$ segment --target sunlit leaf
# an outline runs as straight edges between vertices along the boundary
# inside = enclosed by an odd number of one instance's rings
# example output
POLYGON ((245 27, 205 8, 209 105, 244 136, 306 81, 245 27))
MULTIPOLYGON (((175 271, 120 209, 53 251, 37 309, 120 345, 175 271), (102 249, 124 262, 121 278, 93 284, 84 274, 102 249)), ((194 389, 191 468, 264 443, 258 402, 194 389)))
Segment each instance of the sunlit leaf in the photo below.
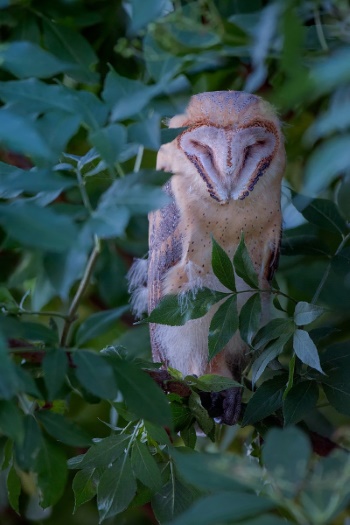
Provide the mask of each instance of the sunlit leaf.
POLYGON ((307 331, 303 330, 297 329, 294 334, 293 339, 293 348, 297 356, 304 363, 317 370, 323 374, 324 373, 321 367, 318 352, 316 347, 314 343, 309 335, 307 331))

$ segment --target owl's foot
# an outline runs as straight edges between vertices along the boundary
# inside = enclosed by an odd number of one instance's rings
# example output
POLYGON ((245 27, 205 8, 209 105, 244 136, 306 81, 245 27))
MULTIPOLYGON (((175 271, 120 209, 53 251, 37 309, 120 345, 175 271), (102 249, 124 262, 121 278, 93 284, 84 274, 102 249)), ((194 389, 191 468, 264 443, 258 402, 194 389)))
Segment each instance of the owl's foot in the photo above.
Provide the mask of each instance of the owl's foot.
POLYGON ((212 393, 202 392, 200 395, 202 404, 206 409, 211 417, 215 418, 217 422, 221 424, 232 425, 236 424, 239 418, 241 409, 242 388, 238 387, 234 387, 229 389, 218 392, 210 392, 212 393))

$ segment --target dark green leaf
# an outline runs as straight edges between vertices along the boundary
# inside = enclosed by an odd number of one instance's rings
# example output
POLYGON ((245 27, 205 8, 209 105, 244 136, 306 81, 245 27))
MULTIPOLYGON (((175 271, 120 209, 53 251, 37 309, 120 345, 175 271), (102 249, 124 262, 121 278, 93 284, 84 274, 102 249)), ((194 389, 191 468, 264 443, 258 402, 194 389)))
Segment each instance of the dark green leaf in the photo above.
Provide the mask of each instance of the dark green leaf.
POLYGON ((283 395, 288 379, 284 373, 283 375, 278 375, 262 384, 253 395, 247 405, 244 415, 242 426, 255 423, 270 415, 282 406, 283 395))
POLYGON ((277 428, 270 429, 266 436, 264 446, 262 452, 262 458, 265 466, 280 489, 286 497, 292 498, 299 489, 300 483, 306 475, 308 463, 311 457, 311 445, 305 434, 297 428, 290 427, 282 430, 277 428))
POLYGON ((181 133, 187 129, 189 129, 186 127, 183 127, 179 128, 165 128, 161 130, 161 143, 164 144, 170 142, 171 142, 177 138, 181 133))
POLYGON ((18 515, 19 513, 19 498, 21 491, 21 481, 19 476, 14 466, 12 466, 9 471, 7 477, 7 489, 8 499, 11 506, 18 515))
POLYGON ((239 324, 240 334, 243 340, 250 345, 255 335, 259 328, 261 320, 261 301, 260 294, 256 293, 251 296, 242 307, 239 316, 239 324))
POLYGON ((35 471, 37 474, 37 483, 40 490, 41 506, 44 508, 54 505, 61 497, 65 488, 67 479, 67 473, 66 458, 62 449, 43 438, 41 444, 37 458, 35 471))
POLYGON ((21 41, 23 42, 13 42, 2 46, 0 53, 1 67, 19 78, 37 77, 42 78, 47 78, 64 71, 74 70, 74 66, 57 58, 34 43, 21 41))
POLYGON ((91 133, 89 138, 91 143, 96 149, 104 160, 112 167, 118 159, 120 154, 123 150, 126 140, 126 136, 127 136, 125 127, 119 124, 112 124, 106 127, 96 130, 91 133))
POLYGON ((131 13, 130 14, 130 22, 129 31, 131 34, 135 34, 141 29, 145 27, 148 23, 153 22, 164 13, 168 12, 169 7, 166 0, 155 0, 150 3, 146 4, 141 4, 136 0, 130 0, 131 13))
POLYGON ((287 425, 295 424, 302 420, 304 416, 314 408, 317 402, 319 393, 318 387, 316 381, 302 381, 291 388, 285 398, 283 405, 284 423, 287 425))
MULTIPOLYGON (((106 467, 121 456, 127 446, 131 436, 127 434, 121 434, 119 435, 112 435, 106 438, 102 439, 97 443, 91 446, 91 447, 79 463, 77 468, 89 469, 99 467, 106 467)), ((72 468, 76 468, 73 463, 72 468)))
MULTIPOLYGON (((0 324, 0 399, 10 399, 14 396, 17 391, 19 387, 19 383, 15 365, 12 362, 8 354, 6 342, 1 332, 2 328, 0 324)), ((1 322, 1 315, 0 320, 1 322)))
POLYGON ((178 475, 176 471, 172 470, 170 479, 152 499, 152 508, 159 523, 164 523, 176 517, 190 507, 193 503, 201 494, 199 490, 194 488, 186 482, 178 475))
POLYGON ((285 345, 289 340, 292 336, 292 334, 286 334, 279 337, 279 338, 269 343, 264 350, 254 362, 252 366, 252 382, 253 386, 255 385, 265 370, 269 363, 279 355, 283 350, 285 345))
POLYGON ((159 89, 156 85, 152 86, 148 86, 137 80, 134 80, 121 76, 112 69, 107 75, 104 88, 102 95, 103 99, 112 107, 112 121, 123 120, 132 116, 141 111, 151 99, 154 96, 158 93, 159 89))
POLYGON ((97 487, 94 481, 95 469, 93 468, 82 470, 76 473, 72 483, 72 487, 74 494, 75 501, 74 506, 74 514, 78 507, 90 500, 96 495, 97 491, 97 487))
MULTIPOLYGON (((196 451, 191 451, 182 447, 172 448, 170 452, 177 470, 186 481, 203 490, 217 491, 218 490, 233 490, 231 491, 241 490, 249 484, 248 479, 250 475, 248 471, 248 466, 246 465, 245 473, 239 476, 245 478, 239 480, 238 471, 242 468, 242 464, 237 460, 237 456, 229 455, 225 458, 224 464, 219 453, 200 453, 196 451)), ((253 466, 255 478, 257 472, 253 466)))
POLYGON ((350 271, 350 248, 346 247, 341 250, 332 258, 331 263, 333 271, 334 271, 339 274, 344 275, 344 278, 350 271))
POLYGON ((298 255, 330 255, 330 249, 326 243, 321 239, 317 236, 309 235, 302 235, 288 236, 284 235, 282 239, 281 248, 281 254, 289 256, 298 255))
POLYGON ((27 471, 34 471, 37 463, 37 459, 42 443, 42 436, 40 428, 35 418, 31 415, 25 415, 23 419, 24 425, 24 441, 20 444, 15 444, 15 455, 16 461, 22 470, 27 471))
POLYGON ((305 192, 314 194, 319 192, 327 187, 342 173, 349 169, 350 165, 350 151, 348 147, 350 138, 350 134, 346 135, 338 136, 332 138, 324 142, 315 149, 308 161, 305 172, 305 192))
POLYGON ((256 273, 245 243, 244 239, 244 235, 242 234, 238 247, 234 255, 233 262, 235 271, 239 277, 241 277, 249 287, 255 288, 259 288, 258 277, 256 273))
POLYGON ((294 320, 297 326, 301 326, 306 325, 311 323, 323 314, 326 311, 323 307, 312 304, 305 302, 298 302, 295 308, 294 315, 294 320))
POLYGON ((314 224, 319 227, 340 234, 342 234, 348 231, 345 221, 340 214, 336 205, 332 201, 324 199, 313 199, 309 197, 306 197, 300 194, 295 194, 293 201, 294 205, 310 223, 314 224))
POLYGON ((317 370, 322 374, 324 373, 321 367, 318 352, 316 347, 314 343, 307 332, 303 330, 298 329, 294 332, 293 341, 293 348, 298 358, 304 363, 313 368, 317 370))
POLYGON ((42 208, 31 203, 18 201, 14 202, 9 205, 4 204, 0 205, 0 223, 10 236, 26 246, 32 247, 47 251, 58 252, 62 252, 75 245, 78 234, 78 230, 72 219, 65 215, 59 214, 48 208, 42 208))
POLYGON ((101 520, 114 516, 126 509, 136 494, 137 485, 132 470, 130 461, 128 455, 124 454, 104 472, 99 483, 97 495, 97 504, 101 520))
POLYGON ((18 444, 23 443, 24 435, 23 415, 14 402, 6 400, 0 400, 0 432, 5 435, 9 437, 18 444))
POLYGON ((138 479, 146 486, 150 488, 153 493, 159 490, 162 485, 162 481, 160 471, 158 465, 145 444, 135 439, 132 449, 131 456, 131 462, 132 468, 137 479, 138 479))
POLYGON ((129 409, 138 416, 160 425, 171 425, 171 418, 170 409, 166 397, 162 391, 148 375, 133 364, 122 360, 116 360, 114 364, 114 368, 118 383, 126 403, 129 409))
POLYGON ((0 143, 7 148, 38 159, 49 161, 55 160, 55 156, 34 122, 7 109, 0 109, 0 143))
POLYGON ((10 339, 22 338, 31 341, 42 341, 51 344, 57 344, 57 333, 46 326, 42 324, 31 322, 21 322, 17 319, 13 317, 0 316, 0 327, 6 337, 10 339))
POLYGON ((212 265, 213 271, 216 276, 222 284, 228 288, 229 290, 236 291, 235 284, 235 279, 233 267, 229 257, 222 247, 212 237, 212 265))
POLYGON ((208 348, 209 352, 208 357, 208 361, 212 360, 225 346, 230 340, 236 332, 238 328, 237 295, 233 295, 220 305, 218 309, 215 313, 210 323, 208 339, 208 348))
POLYGON ((48 400, 53 401, 59 393, 61 388, 63 385, 68 368, 68 358, 64 349, 57 348, 59 349, 53 349, 46 352, 42 365, 44 373, 44 377, 46 386, 49 396, 48 400))
POLYGON ((229 295, 223 292, 213 291, 205 288, 198 291, 195 296, 190 292, 178 296, 174 295, 165 296, 147 318, 143 322, 163 324, 173 326, 183 325, 188 321, 192 319, 196 319, 204 316, 214 304, 227 297, 229 295))
POLYGON ((74 364, 76 365, 75 373, 77 378, 88 391, 97 396, 106 399, 116 399, 118 392, 118 390, 115 377, 112 368, 105 357, 96 353, 83 350, 74 352, 73 357, 74 364))
POLYGON ((149 422, 150 421, 145 421, 145 428, 149 437, 150 437, 156 442, 160 444, 163 444, 170 445, 170 440, 168 435, 166 431, 160 426, 155 425, 149 422))
POLYGON ((36 417, 43 425, 46 431, 55 439, 71 446, 82 447, 91 445, 92 439, 87 432, 63 416, 59 414, 45 410, 41 410, 36 413, 36 417))
POLYGON ((347 342, 331 345, 321 357, 321 363, 327 375, 321 378, 324 390, 328 400, 334 408, 340 412, 349 415, 350 413, 350 388, 348 379, 350 367, 350 346, 347 342))
POLYGON ((270 500, 261 496, 250 494, 243 492, 235 492, 231 491, 210 495, 200 499, 196 502, 185 512, 176 519, 170 522, 173 525, 197 525, 199 522, 202 525, 215 525, 218 523, 225 523, 230 521, 233 517, 236 521, 242 519, 257 516, 264 512, 274 508, 275 504, 270 500))
POLYGON ((87 342, 99 336, 108 331, 125 312, 129 309, 128 305, 110 310, 95 313, 90 316, 80 325, 76 335, 76 342, 77 346, 82 346, 87 342))
POLYGON ((148 149, 157 151, 160 146, 160 119, 159 115, 155 114, 150 116, 147 120, 143 120, 139 122, 134 123, 128 126, 128 137, 129 141, 138 144, 142 145, 148 149))
POLYGON ((183 441, 185 446, 194 449, 196 445, 197 439, 196 431, 194 426, 192 425, 191 425, 181 430, 180 431, 180 435, 183 441))
POLYGON ((262 348, 265 344, 283 335, 293 334, 295 330, 295 324, 289 319, 285 319, 277 318, 272 320, 261 328, 258 332, 254 339, 253 344, 254 348, 258 349, 262 348))
POLYGON ((96 83, 99 76, 91 71, 91 66, 97 62, 97 57, 93 49, 85 38, 79 33, 64 25, 57 24, 46 19, 43 25, 44 33, 44 38, 47 48, 55 55, 65 62, 71 65, 70 75, 78 81, 86 83, 96 83))
POLYGON ((76 183, 74 179, 63 177, 59 174, 45 170, 29 171, 14 167, 0 162, 0 170, 5 169, 5 173, 2 173, 0 183, 0 194, 3 192, 10 192, 15 191, 33 194, 40 192, 62 191, 75 185, 76 183))

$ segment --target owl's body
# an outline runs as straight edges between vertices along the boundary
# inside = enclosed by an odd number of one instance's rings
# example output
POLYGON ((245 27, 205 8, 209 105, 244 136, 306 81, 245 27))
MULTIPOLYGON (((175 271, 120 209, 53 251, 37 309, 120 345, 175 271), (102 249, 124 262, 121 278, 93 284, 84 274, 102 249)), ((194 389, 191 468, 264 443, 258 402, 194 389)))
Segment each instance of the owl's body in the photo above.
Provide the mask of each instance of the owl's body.
MULTIPOLYGON (((172 201, 164 208, 149 214, 149 256, 147 266, 147 292, 141 292, 148 302, 148 312, 152 311, 164 295, 180 294, 189 290, 197 290, 204 286, 216 290, 227 291, 214 275, 211 266, 212 236, 232 258, 243 232, 246 244, 260 281, 260 287, 267 290, 278 258, 281 227, 280 194, 285 158, 283 142, 279 122, 271 107, 256 96, 233 91, 204 93, 192 97, 186 113, 171 119, 169 126, 175 128, 186 128, 173 142, 163 145, 158 153, 157 168, 174 174, 165 188, 172 201)), ((238 379, 245 361, 246 346, 237 333, 218 356, 208 366, 208 332, 211 319, 218 306, 215 306, 202 318, 174 327, 156 324, 151 325, 151 341, 154 360, 180 370, 184 375, 214 373, 238 379)), ((144 279, 143 273, 133 271, 131 275, 131 288, 136 289, 134 302, 138 302, 144 279)), ((249 292, 238 295, 238 308, 242 306, 249 296, 249 292)), ((247 290, 247 285, 237 277, 237 290, 247 290)))

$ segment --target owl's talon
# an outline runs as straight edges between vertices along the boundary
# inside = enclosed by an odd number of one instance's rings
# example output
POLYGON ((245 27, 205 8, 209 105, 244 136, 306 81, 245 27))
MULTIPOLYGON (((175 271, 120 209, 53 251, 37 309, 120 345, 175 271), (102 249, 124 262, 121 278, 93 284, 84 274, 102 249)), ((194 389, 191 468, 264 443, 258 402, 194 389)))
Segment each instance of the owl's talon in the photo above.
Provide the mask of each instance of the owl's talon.
POLYGON ((236 424, 240 415, 241 408, 242 388, 236 387, 235 387, 219 392, 201 392, 200 396, 203 407, 207 410, 209 415, 214 418, 216 422, 221 424, 232 425, 236 424))

